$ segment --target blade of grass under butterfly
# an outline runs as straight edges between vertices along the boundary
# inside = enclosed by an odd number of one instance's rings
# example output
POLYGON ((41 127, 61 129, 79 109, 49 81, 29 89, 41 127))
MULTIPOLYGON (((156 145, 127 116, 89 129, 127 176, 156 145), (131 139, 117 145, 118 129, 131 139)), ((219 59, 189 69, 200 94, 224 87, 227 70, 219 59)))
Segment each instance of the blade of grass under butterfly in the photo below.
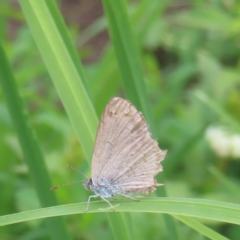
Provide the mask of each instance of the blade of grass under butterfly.
POLYGON ((225 237, 216 232, 209 228, 204 225, 196 220, 185 216, 173 215, 174 217, 185 224, 194 229, 201 234, 209 238, 209 239, 216 240, 226 240, 229 239, 225 237))
MULTIPOLYGON (((63 22, 60 18, 60 15, 56 13, 56 8, 53 1, 50 0, 46 1, 21 0, 20 3, 32 32, 40 52, 60 97, 81 144, 84 154, 90 163, 98 121, 97 117, 83 82, 84 77, 78 69, 74 55, 68 52, 73 51, 72 47, 69 47, 70 41, 67 40, 68 36, 63 22)), ((122 216, 119 216, 119 220, 110 225, 115 226, 112 231, 116 232, 119 227, 117 224, 121 223, 125 232, 130 231, 122 220, 122 216)), ((122 235, 114 234, 119 239, 126 239, 124 233, 122 235)))
POLYGON ((128 214, 127 216, 126 213, 117 213, 113 212, 115 213, 108 214, 108 217, 109 223, 112 229, 114 229, 116 230, 112 231, 114 239, 119 239, 119 236, 124 237, 123 239, 133 239, 131 232, 129 228, 129 224, 131 224, 131 219, 128 218, 128 214), (128 229, 128 231, 125 230, 128 229), (117 229, 116 227, 117 225, 117 229))
MULTIPOLYGON (((5 54, 0 43, 0 81, 2 85, 3 90, 8 106, 9 111, 18 136, 19 141, 23 154, 29 169, 29 172, 35 186, 41 205, 44 207, 56 205, 58 204, 54 193, 49 191, 49 189, 52 185, 44 161, 43 156, 30 128, 27 123, 27 118, 25 114, 26 110, 24 106, 23 102, 19 94, 16 82, 5 54)), ((61 218, 53 218, 46 221, 47 225, 49 229, 49 233, 53 239, 70 239, 67 232, 64 222, 61 218)))
MULTIPOLYGON (((156 132, 153 120, 150 114, 149 104, 147 100, 146 91, 141 63, 140 58, 137 41, 135 41, 134 35, 132 31, 130 22, 125 3, 123 0, 118 1, 112 0, 102 0, 104 8, 104 10, 108 20, 109 30, 116 54, 123 81, 125 86, 125 90, 128 98, 137 108, 142 110, 147 121, 150 126, 153 137, 155 136, 156 132)), ((170 239, 178 240, 175 224, 173 219, 169 216, 165 216, 165 221, 167 226, 170 239)), ((158 188, 157 194, 161 196, 166 196, 165 188, 161 187, 163 188, 158 188)), ((163 174, 157 179, 160 180, 163 178, 163 174)))
MULTIPOLYGON (((240 204, 236 204, 211 200, 202 199, 180 198, 166 197, 168 198, 151 198, 143 198, 138 202, 125 200, 119 201, 114 201, 115 211, 118 212, 137 212, 160 213, 193 217, 206 219, 240 225, 240 204)), ((86 202, 82 203, 78 203, 58 206, 33 210, 24 212, 2 216, 0 216, 0 226, 37 219, 49 217, 66 215, 84 213, 86 206, 86 202)), ((98 201, 91 202, 91 208, 88 213, 102 213, 104 211, 112 212, 111 208, 106 208, 106 202, 98 201)))

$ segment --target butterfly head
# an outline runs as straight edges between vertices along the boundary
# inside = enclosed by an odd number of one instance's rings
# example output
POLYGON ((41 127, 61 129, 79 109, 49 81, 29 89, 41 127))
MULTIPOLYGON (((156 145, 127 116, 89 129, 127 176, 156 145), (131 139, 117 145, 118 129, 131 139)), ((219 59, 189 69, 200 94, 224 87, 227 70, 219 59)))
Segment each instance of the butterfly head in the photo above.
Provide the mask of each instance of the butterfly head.
POLYGON ((88 190, 92 190, 92 184, 93 186, 92 178, 89 178, 89 179, 83 182, 83 184, 84 188, 88 190))

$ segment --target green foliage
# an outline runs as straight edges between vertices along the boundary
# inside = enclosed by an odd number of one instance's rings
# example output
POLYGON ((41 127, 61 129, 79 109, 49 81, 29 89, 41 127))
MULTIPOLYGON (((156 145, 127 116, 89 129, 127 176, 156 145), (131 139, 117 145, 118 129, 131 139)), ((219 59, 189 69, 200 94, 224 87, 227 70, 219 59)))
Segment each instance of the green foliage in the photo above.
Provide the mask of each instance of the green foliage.
MULTIPOLYGON (((169 239, 175 239, 163 213, 172 214, 176 223, 174 227, 179 239, 238 239, 240 234, 239 225, 240 208, 239 193, 240 173, 239 162, 240 158, 234 144, 240 149, 239 138, 240 121, 239 40, 240 33, 239 22, 239 1, 192 1, 183 4, 157 0, 123 1, 103 0, 105 13, 86 28, 78 32, 75 25, 67 20, 67 13, 60 14, 53 1, 20 1, 21 8, 14 7, 6 0, 0 2, 0 12, 2 20, 0 24, 0 34, 1 42, 10 64, 16 83, 16 90, 21 96, 21 100, 16 100, 8 87, 0 89, 0 185, 1 189, 0 208, 1 239, 51 239, 45 228, 45 220, 49 217, 65 215, 66 227, 72 239, 169 239), (112 201, 117 206, 115 214, 98 209, 107 207, 105 203, 99 201, 91 202, 89 214, 81 214, 89 194, 82 186, 74 185, 55 191, 59 203, 64 205, 41 209, 41 200, 34 190, 40 189, 42 198, 51 198, 51 193, 46 186, 47 174, 51 176, 54 185, 82 179, 81 175, 66 168, 67 163, 90 175, 90 161, 98 120, 106 104, 111 97, 117 95, 129 99, 142 111, 150 125, 154 137, 158 139, 160 147, 169 151, 164 163, 164 178, 158 180, 164 184, 168 197, 164 198, 145 197, 138 203, 123 199, 112 201), (36 175, 41 169, 37 165, 30 167, 26 157, 32 150, 32 143, 23 148, 17 134, 16 127, 21 119, 21 115, 11 115, 18 112, 19 104, 23 99, 26 118, 26 125, 30 125, 42 154, 49 173, 42 170, 43 177, 36 175), (108 24, 111 39, 99 57, 90 63, 80 63, 79 56, 87 56, 94 51, 90 46, 86 52, 86 42, 105 30, 108 24), (230 142, 220 138, 215 131, 210 139, 206 134, 211 130, 211 126, 226 128, 235 141, 230 142), (20 23, 17 29, 12 28, 10 20, 20 23), (63 17, 68 23, 67 29, 64 24, 63 17), (32 176, 39 176, 35 183, 32 176), (5 103, 12 101, 11 107, 5 103), (73 46, 74 41, 79 48, 73 46), (220 147, 213 148, 214 144, 220 147)), ((6 68, 1 57, 1 82, 10 83, 10 77, 6 73, 6 68)), ((20 124, 20 136, 23 138, 27 136, 20 124)), ((51 231, 55 232, 58 227, 52 227, 51 231)))

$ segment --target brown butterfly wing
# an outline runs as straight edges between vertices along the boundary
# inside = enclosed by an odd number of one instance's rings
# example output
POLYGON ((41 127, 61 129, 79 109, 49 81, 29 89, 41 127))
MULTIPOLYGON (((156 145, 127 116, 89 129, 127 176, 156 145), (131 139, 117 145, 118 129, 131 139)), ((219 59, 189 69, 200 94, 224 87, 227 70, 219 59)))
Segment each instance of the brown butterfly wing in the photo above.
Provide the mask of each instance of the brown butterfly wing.
POLYGON ((94 149, 92 164, 92 176, 93 182, 97 179, 106 180, 113 186, 118 189, 119 193, 147 193, 156 189, 153 187, 159 185, 156 183, 155 176, 162 171, 162 167, 159 163, 164 159, 166 152, 159 149, 157 142, 151 138, 148 126, 142 115, 130 102, 118 97, 114 97, 108 103, 100 121, 94 149))

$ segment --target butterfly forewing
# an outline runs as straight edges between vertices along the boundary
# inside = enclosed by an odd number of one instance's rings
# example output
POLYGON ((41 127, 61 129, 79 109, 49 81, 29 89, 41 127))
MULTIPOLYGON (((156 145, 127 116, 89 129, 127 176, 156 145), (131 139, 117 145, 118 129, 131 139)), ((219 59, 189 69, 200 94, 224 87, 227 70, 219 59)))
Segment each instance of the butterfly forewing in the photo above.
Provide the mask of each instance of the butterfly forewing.
POLYGON ((132 193, 137 192, 142 193, 146 193, 154 190, 156 185, 155 176, 162 170, 162 166, 158 163, 164 159, 166 152, 159 149, 157 142, 152 139, 149 130, 148 126, 141 113, 129 102, 121 98, 114 97, 109 102, 102 116, 97 133, 93 156, 92 163, 92 180, 100 179, 106 181, 123 193, 132 193))

